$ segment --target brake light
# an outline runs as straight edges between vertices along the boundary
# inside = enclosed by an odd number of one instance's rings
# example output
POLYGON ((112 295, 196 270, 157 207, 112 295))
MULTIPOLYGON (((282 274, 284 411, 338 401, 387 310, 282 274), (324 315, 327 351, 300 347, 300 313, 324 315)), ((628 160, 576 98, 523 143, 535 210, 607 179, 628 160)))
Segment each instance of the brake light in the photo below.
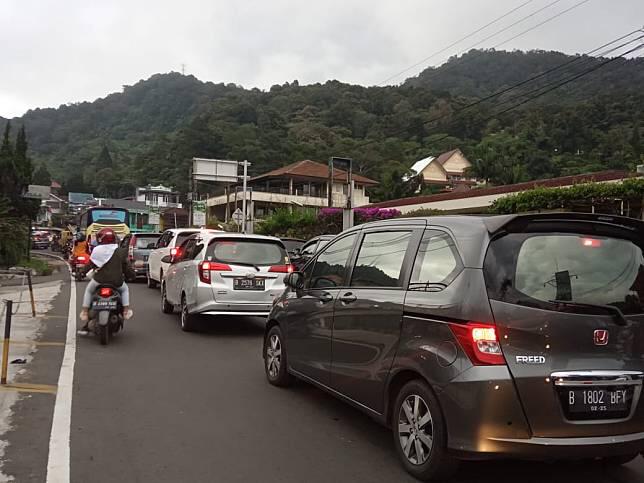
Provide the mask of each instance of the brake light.
POLYGON ((102 297, 108 297, 112 295, 112 289, 111 289, 107 287, 103 287, 99 289, 99 295, 102 297))
POLYGON ((269 272, 286 273, 291 273, 295 270, 292 264, 287 264, 285 265, 276 265, 272 266, 269 268, 269 272))
POLYGON ((227 264, 207 261, 204 261, 199 264, 198 269, 200 281, 206 283, 211 283, 211 271, 231 271, 231 267, 227 264))
POLYGON ((170 255, 173 257, 177 256, 180 253, 180 249, 178 248, 172 248, 170 251, 170 255))
POLYGON ((497 334, 496 326, 489 324, 474 323, 460 324, 454 323, 449 326, 464 351, 472 363, 472 364, 481 366, 488 365, 505 365, 506 363, 497 334))
POLYGON ((87 257, 83 255, 81 255, 77 257, 77 261, 86 261, 87 259, 87 257))
POLYGON ((592 238, 581 238, 581 242, 584 247, 594 248, 598 248, 602 246, 602 242, 600 239, 592 238))

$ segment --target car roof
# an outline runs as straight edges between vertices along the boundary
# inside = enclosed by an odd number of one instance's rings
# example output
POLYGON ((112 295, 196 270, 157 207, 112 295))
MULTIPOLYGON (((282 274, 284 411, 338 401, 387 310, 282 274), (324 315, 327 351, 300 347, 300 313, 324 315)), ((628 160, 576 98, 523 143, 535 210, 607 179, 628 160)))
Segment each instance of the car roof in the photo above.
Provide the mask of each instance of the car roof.
POLYGON ((172 229, 165 230, 172 232, 174 236, 175 235, 184 233, 188 232, 197 233, 201 233, 218 232, 223 233, 223 231, 219 230, 212 229, 196 228, 172 228, 172 229))
POLYGON ((255 240, 270 241, 277 242, 283 245, 282 240, 277 237, 261 235, 238 233, 232 232, 216 231, 202 231, 201 234, 203 239, 209 241, 218 238, 255 240))

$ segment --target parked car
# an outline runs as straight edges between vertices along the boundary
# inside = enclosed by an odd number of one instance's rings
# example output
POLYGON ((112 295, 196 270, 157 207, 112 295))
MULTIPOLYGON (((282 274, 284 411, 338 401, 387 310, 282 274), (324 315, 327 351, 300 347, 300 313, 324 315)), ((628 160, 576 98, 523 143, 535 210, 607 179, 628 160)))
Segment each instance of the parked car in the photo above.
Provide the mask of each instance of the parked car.
POLYGON ((158 240, 154 249, 152 249, 148 256, 148 262, 147 285, 150 288, 154 288, 163 280, 164 274, 167 270, 169 263, 161 261, 166 255, 175 255, 179 246, 189 237, 199 232, 201 229, 191 228, 182 228, 180 229, 169 229, 163 232, 158 240))
POLYGON ((315 256, 304 271, 286 276, 287 291, 277 299, 267 322, 264 347, 265 372, 270 384, 285 386, 295 377, 311 382, 392 427, 395 448, 407 472, 423 480, 441 479, 453 471, 457 459, 505 457, 548 459, 601 459, 604 466, 619 465, 633 460, 644 448, 644 403, 641 398, 644 371, 644 221, 604 215, 558 213, 488 217, 441 217, 373 222, 342 233, 315 256))
POLYGON ((335 235, 321 235, 311 239, 304 244, 297 253, 295 257, 293 257, 292 262, 297 270, 301 270, 316 252, 323 248, 327 243, 335 237, 335 235))
POLYGON ((147 277, 148 269, 148 258, 150 253, 156 246, 157 242, 162 235, 159 233, 137 233, 126 236, 121 242, 121 247, 128 248, 128 256, 133 269, 137 278, 147 277))
POLYGON ((280 238, 284 245, 290 258, 292 259, 298 256, 299 251, 306 241, 298 238, 292 238, 284 237, 280 238))
POLYGON ((171 314, 177 306, 181 309, 181 328, 185 331, 193 330, 195 325, 194 318, 198 315, 243 316, 268 316, 274 299, 285 290, 284 276, 293 270, 283 243, 278 238, 262 236, 220 232, 216 233, 201 232, 186 239, 175 255, 164 256, 164 262, 170 265, 162 281, 161 291, 162 311, 171 314))
POLYGON ((35 230, 31 232, 31 244, 32 248, 37 249, 45 249, 49 248, 51 241, 49 232, 42 230, 35 230))

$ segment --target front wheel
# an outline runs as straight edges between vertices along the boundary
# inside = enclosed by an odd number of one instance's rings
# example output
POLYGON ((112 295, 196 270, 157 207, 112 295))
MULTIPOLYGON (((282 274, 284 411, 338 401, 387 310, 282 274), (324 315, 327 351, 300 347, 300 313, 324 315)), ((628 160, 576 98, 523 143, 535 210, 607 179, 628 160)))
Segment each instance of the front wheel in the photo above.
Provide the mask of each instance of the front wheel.
POLYGON ((413 476, 424 481, 439 481, 446 479, 456 471, 456 460, 447 454, 446 441, 445 422, 437 400, 430 388, 423 380, 412 380, 403 386, 398 395, 393 408, 392 419, 392 425, 395 447, 405 469, 413 476))
POLYGON ((286 387, 292 383, 292 376, 288 373, 287 366, 287 356, 280 327, 276 325, 271 328, 268 332, 264 346, 264 363, 266 376, 269 383, 276 386, 286 387))

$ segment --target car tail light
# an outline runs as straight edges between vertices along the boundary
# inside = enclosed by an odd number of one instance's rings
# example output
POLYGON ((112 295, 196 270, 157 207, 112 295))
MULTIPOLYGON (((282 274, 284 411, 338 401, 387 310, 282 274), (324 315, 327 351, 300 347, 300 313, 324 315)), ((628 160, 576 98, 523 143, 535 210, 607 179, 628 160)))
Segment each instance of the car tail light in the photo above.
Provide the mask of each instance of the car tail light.
POLYGON ((176 257, 179 256, 180 252, 180 248, 176 247, 178 248, 173 248, 170 250, 170 254, 172 257, 176 257))
POLYGON ((99 289, 99 295, 102 297, 108 297, 112 295, 112 289, 111 289, 107 287, 103 287, 99 289))
POLYGON ((87 261, 87 257, 83 255, 81 255, 77 257, 77 261, 82 262, 87 261))
POLYGON ((211 271, 231 271, 231 267, 228 264, 206 261, 202 261, 198 267, 199 277, 202 282, 207 283, 211 283, 211 271))
POLYGON ((602 245, 602 241, 599 239, 593 238, 589 238, 583 237, 585 238, 581 238, 581 242, 584 247, 595 248, 600 248, 602 245))
POLYGON ((497 332, 496 326, 490 324, 474 323, 458 324, 454 323, 449 325, 450 328, 457 339, 463 350, 474 365, 505 365, 506 362, 502 352, 497 332))
POLYGON ((286 273, 291 273, 295 270, 292 264, 287 264, 285 265, 274 265, 269 268, 269 272, 286 273))

